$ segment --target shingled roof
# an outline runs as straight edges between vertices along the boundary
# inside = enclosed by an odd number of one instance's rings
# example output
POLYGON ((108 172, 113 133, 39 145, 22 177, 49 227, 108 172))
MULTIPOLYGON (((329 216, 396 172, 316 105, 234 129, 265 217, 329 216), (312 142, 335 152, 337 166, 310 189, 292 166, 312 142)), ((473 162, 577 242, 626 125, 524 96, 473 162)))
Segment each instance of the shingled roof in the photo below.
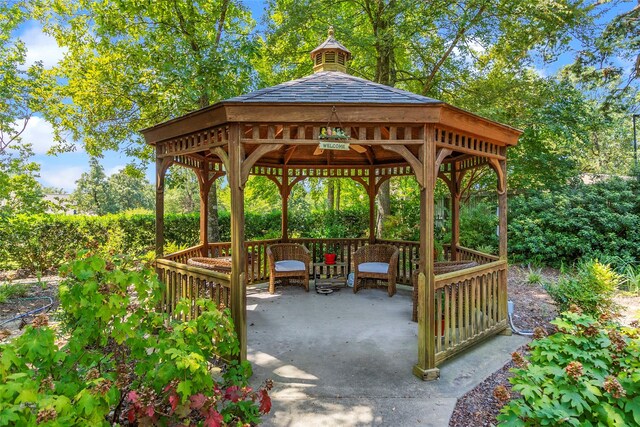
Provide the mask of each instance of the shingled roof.
POLYGON ((317 73, 298 79, 229 99, 222 102, 261 103, 324 103, 333 104, 337 103, 392 104, 439 104, 441 101, 377 83, 340 72, 330 71, 317 73))

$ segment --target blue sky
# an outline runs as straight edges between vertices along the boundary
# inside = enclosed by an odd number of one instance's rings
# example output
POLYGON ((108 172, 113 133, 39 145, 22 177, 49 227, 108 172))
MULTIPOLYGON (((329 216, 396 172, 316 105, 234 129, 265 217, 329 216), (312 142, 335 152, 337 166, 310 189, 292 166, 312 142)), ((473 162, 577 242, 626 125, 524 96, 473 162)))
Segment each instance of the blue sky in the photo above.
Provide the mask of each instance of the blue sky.
MULTIPOLYGON (((41 175, 40 182, 47 187, 61 188, 68 192, 74 191, 76 181, 82 173, 88 170, 88 156, 79 145, 77 151, 50 156, 45 154, 53 144, 52 126, 40 117, 32 117, 23 135, 23 141, 32 143, 35 154, 33 160, 41 164, 41 175)), ((31 21, 22 26, 17 35, 24 41, 28 49, 27 58, 27 66, 38 60, 43 61, 45 67, 53 67, 63 56, 65 51, 56 44, 55 39, 44 34, 36 22, 31 21)), ((104 157, 100 161, 108 175, 116 173, 132 160, 125 155, 117 152, 110 151, 104 153, 104 157)), ((543 75, 552 75, 562 66, 571 61, 573 55, 569 53, 559 57, 558 61, 550 64, 536 64, 536 70, 543 75)), ((263 13, 264 0, 244 0, 244 4, 250 8, 255 20, 259 23, 263 13)), ((633 4, 627 3, 614 12, 631 9, 633 4)), ((150 166, 146 174, 149 181, 153 181, 153 173, 150 166)))

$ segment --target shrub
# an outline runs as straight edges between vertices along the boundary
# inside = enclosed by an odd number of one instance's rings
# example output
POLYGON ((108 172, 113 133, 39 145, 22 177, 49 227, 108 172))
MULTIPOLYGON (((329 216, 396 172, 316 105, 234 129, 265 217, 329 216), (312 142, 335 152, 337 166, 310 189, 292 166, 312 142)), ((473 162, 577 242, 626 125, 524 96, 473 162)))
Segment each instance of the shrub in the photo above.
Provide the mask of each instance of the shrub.
POLYGON ((49 327, 46 315, 41 315, 14 341, 0 346, 0 425, 121 425, 126 422, 135 425, 191 425, 190 421, 199 420, 208 425, 258 423, 260 414, 270 411, 270 402, 266 388, 254 392, 246 386, 251 370, 248 363, 223 363, 238 354, 239 348, 229 313, 218 311, 212 301, 199 300, 193 308, 187 301, 181 301, 175 314, 188 318, 193 309, 200 313, 199 317, 181 322, 172 321, 165 315, 154 311, 162 295, 160 284, 151 269, 133 270, 124 259, 109 263, 96 256, 85 256, 60 269, 66 278, 60 288, 61 317, 62 323, 59 331, 49 327))
MULTIPOLYGON (((88 247, 95 247, 104 256, 115 253, 127 253, 131 255, 141 255, 153 248, 155 237, 155 214, 121 214, 100 216, 62 215, 41 214, 43 215, 18 215, 10 217, 0 217, 0 268, 22 268, 34 271, 41 271, 60 266, 71 254, 88 247)), ((178 245, 193 246, 198 242, 198 215, 166 215, 165 220, 165 239, 178 245)))
POLYGON ((636 328, 626 328, 610 323, 603 316, 599 320, 584 314, 566 312, 552 322, 558 329, 558 333, 535 341, 530 345, 530 355, 524 360, 513 355, 518 368, 512 370, 514 375, 510 380, 514 391, 519 392, 522 398, 511 401, 502 409, 498 419, 502 425, 519 426, 560 425, 583 426, 605 425, 618 426, 640 425, 640 331, 636 328))
POLYGON ((559 266, 563 262, 570 265, 582 258, 597 258, 612 264, 616 268, 637 261, 640 257, 640 182, 613 179, 589 185, 580 184, 551 192, 540 192, 533 194, 523 194, 509 199, 509 247, 510 255, 515 261, 524 263, 535 262, 547 265, 559 266))
POLYGON ((487 202, 483 202, 472 205, 460 207, 460 244, 465 247, 482 249, 485 253, 495 253, 498 246, 498 237, 496 234, 496 228, 498 224, 498 218, 496 214, 495 206, 487 202))
POLYGON ((579 262, 576 274, 561 277, 556 284, 548 284, 546 288, 549 294, 558 305, 559 311, 567 311, 573 304, 586 313, 595 316, 610 312, 616 308, 613 298, 620 281, 620 276, 607 265, 602 264, 596 260, 579 262))

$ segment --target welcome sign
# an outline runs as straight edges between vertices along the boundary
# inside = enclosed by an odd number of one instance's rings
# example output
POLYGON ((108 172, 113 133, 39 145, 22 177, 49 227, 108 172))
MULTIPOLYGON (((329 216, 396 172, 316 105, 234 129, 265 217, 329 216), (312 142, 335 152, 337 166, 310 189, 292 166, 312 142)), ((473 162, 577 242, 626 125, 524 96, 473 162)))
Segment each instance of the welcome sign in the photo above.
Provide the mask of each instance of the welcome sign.
POLYGON ((347 142, 338 142, 334 141, 320 140, 319 143, 319 148, 323 149, 334 150, 342 150, 344 151, 349 150, 350 146, 351 145, 347 142))

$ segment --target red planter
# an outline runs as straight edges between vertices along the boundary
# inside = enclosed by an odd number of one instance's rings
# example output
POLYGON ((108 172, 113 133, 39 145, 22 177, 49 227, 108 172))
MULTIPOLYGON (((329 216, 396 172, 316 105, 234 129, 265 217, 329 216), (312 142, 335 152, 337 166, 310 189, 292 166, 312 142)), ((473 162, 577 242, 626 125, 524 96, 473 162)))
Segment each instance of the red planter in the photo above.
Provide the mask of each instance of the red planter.
POLYGON ((336 262, 336 254, 330 253, 326 253, 328 254, 324 254, 324 256, 325 264, 330 265, 335 264, 336 262))

